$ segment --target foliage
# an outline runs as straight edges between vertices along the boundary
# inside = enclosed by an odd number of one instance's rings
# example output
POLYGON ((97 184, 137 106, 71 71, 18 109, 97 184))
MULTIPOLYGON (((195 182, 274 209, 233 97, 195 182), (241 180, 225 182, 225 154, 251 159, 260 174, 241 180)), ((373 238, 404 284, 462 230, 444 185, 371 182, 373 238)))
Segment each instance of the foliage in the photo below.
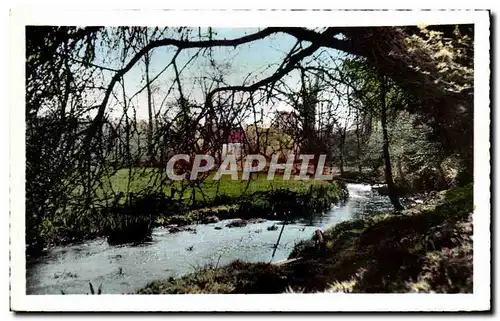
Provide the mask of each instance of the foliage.
POLYGON ((442 31, 434 30, 430 27, 425 25, 419 25, 419 33, 412 34, 405 39, 407 47, 407 52, 406 56, 410 67, 419 70, 424 70, 432 68, 436 70, 433 81, 435 85, 443 87, 445 91, 454 92, 459 92, 472 88, 474 75, 473 68, 473 38, 467 33, 462 33, 457 25, 454 29, 450 38, 446 37, 442 31))
POLYGON ((262 154, 270 157, 276 153, 280 162, 288 157, 288 154, 293 151, 294 143, 294 137, 284 133, 277 127, 272 126, 268 128, 266 128, 254 125, 248 125, 245 130, 245 136, 248 146, 247 154, 262 154))
POLYGON ((439 142, 442 155, 458 159, 459 180, 462 185, 472 181, 472 158, 473 142, 472 137, 473 115, 473 84, 474 74, 473 63, 474 59, 473 30, 470 26, 449 26, 449 28, 423 25, 419 27, 419 32, 413 34, 405 39, 407 51, 401 55, 408 61, 410 68, 425 75, 435 90, 441 90, 441 95, 432 97, 424 96, 417 105, 410 106, 409 110, 418 114, 420 121, 428 124, 432 131, 428 136, 432 141, 439 142))
MULTIPOLYGON (((389 125, 390 147, 391 162, 394 166, 394 171, 395 181, 401 194, 431 190, 440 190, 453 186, 456 181, 457 167, 450 163, 451 158, 444 156, 440 147, 439 143, 429 140, 428 136, 432 130, 430 127, 417 121, 416 116, 412 115, 405 111, 394 113, 393 119, 389 125)), ((368 141, 363 154, 363 162, 367 164, 372 164, 374 169, 378 169, 383 163, 382 157, 380 151, 382 144, 382 135, 380 126, 376 125, 368 141)))
MULTIPOLYGON (((448 188, 461 181, 466 183, 471 180, 459 172, 467 172, 464 164, 470 161, 470 153, 463 150, 461 155, 449 152, 447 144, 451 142, 449 136, 445 144, 437 138, 446 132, 454 135, 447 128, 450 115, 457 113, 459 120, 464 121, 459 107, 453 111, 445 111, 446 106, 432 106, 441 110, 430 116, 426 110, 428 102, 422 102, 419 97, 412 95, 393 81, 387 92, 387 107, 390 113, 388 125, 390 158, 399 194, 427 190, 438 190, 448 188), (437 119, 436 115, 443 115, 448 112, 447 120, 437 119)), ((461 91, 472 88, 471 78, 473 74, 470 63, 471 51, 471 37, 467 34, 461 34, 457 27, 453 32, 454 39, 445 37, 442 32, 421 27, 417 33, 413 33, 406 38, 407 52, 403 53, 416 65, 409 64, 411 68, 415 67, 418 72, 432 68, 436 70, 434 74, 436 86, 443 86, 445 91, 461 91)), ((378 94, 381 84, 375 66, 370 64, 366 59, 355 58, 345 61, 342 67, 344 75, 348 80, 348 85, 353 88, 353 102, 361 111, 372 114, 372 127, 369 136, 363 140, 361 162, 376 171, 383 165, 382 148, 383 144, 382 131, 380 124, 380 105, 378 94)), ((351 151, 355 148, 352 144, 347 146, 351 151)), ((464 142, 463 147, 469 144, 464 142)), ((404 55, 399 50, 398 54, 404 55)))
POLYGON ((109 244, 113 244, 134 243, 146 241, 150 241, 152 232, 156 218, 168 211, 175 206, 171 200, 165 197, 165 194, 158 194, 134 195, 126 204, 116 205, 104 208, 104 213, 100 213, 106 222, 103 231, 107 238, 109 244))

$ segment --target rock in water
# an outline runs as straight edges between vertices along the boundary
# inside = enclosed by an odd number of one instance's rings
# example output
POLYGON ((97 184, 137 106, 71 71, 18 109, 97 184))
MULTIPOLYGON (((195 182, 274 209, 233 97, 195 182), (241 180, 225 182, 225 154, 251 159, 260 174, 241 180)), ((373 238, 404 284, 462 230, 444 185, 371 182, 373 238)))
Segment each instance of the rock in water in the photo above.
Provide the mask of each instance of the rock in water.
POLYGON ((205 217, 202 221, 203 224, 218 223, 220 220, 217 216, 213 215, 214 216, 209 216, 205 217))
POLYGON ((267 227, 268 232, 269 231, 273 231, 278 230, 278 226, 276 224, 272 224, 274 225, 267 227))
POLYGON ((170 234, 171 233, 177 233, 182 231, 183 229, 179 227, 172 227, 168 230, 170 234))
POLYGON ((247 225, 247 221, 240 219, 233 221, 227 224, 226 227, 232 228, 233 227, 243 227, 247 225))

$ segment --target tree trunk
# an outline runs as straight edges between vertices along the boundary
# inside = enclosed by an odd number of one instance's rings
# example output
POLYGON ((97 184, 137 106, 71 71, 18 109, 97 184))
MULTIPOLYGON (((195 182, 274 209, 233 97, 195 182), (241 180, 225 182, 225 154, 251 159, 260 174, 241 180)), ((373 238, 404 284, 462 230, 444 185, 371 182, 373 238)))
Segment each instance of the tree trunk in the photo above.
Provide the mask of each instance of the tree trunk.
POLYGON ((146 88, 147 92, 148 114, 149 119, 148 126, 148 134, 147 136, 148 152, 150 167, 154 164, 155 159, 153 147, 153 125, 152 102, 152 96, 150 83, 149 72, 150 57, 148 53, 145 56, 145 66, 146 88))
POLYGON ((386 85, 386 80, 385 76, 382 76, 381 97, 381 121, 383 136, 383 154, 385 166, 385 176, 388 189, 388 193, 392 204, 397 211, 405 209, 404 208, 399 201, 397 194, 396 188, 393 180, 389 149, 389 143, 387 127, 386 85))
POLYGON ((360 133, 359 114, 359 110, 357 110, 356 113, 356 130, 357 148, 357 157, 358 167, 358 171, 361 175, 362 172, 361 155, 360 137, 360 133))
POLYGON ((346 137, 345 128, 343 132, 341 132, 340 143, 340 173, 342 177, 344 174, 344 153, 345 135, 346 137))
POLYGON ((445 189, 449 187, 448 185, 448 181, 447 181, 445 172, 442 166, 442 162, 441 161, 437 161, 436 163, 436 167, 438 170, 439 179, 438 186, 439 189, 445 189))

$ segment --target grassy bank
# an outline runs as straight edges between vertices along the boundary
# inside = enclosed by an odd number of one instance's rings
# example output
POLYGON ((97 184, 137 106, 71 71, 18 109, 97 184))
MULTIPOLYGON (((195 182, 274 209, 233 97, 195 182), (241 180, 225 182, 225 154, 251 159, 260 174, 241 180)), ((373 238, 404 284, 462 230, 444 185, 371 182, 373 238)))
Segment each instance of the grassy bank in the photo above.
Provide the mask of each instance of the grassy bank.
POLYGON ((172 181, 167 178, 165 172, 147 168, 135 168, 131 170, 127 169, 120 169, 112 176, 103 180, 103 193, 108 193, 112 191, 117 195, 121 192, 125 195, 130 192, 139 193, 151 189, 164 194, 170 196, 174 189, 174 198, 186 204, 194 202, 198 204, 211 203, 217 198, 223 196, 230 198, 239 198, 246 195, 251 195, 257 192, 263 191, 285 189, 295 191, 305 191, 312 185, 326 183, 323 181, 318 181, 311 179, 307 181, 294 180, 292 176, 290 180, 284 180, 281 176, 277 175, 271 180, 267 180, 267 173, 256 173, 252 174, 249 180, 241 180, 242 173, 239 173, 239 180, 232 180, 230 175, 222 175, 219 180, 214 180, 214 173, 209 174, 198 182, 186 180, 178 181, 172 181))
POLYGON ((265 293, 330 291, 335 292, 472 292, 472 226, 473 196, 472 185, 453 189, 440 193, 425 203, 399 213, 383 213, 364 219, 345 222, 325 231, 325 246, 322 250, 314 248, 312 241, 299 243, 289 257, 302 258, 289 264, 279 266, 263 263, 246 263, 238 261, 221 268, 207 268, 181 278, 155 281, 137 292, 142 294, 179 293, 265 293))
POLYGON ((264 189, 256 191, 250 194, 246 194, 235 196, 221 195, 212 201, 197 203, 194 209, 190 208, 184 213, 171 216, 167 215, 159 216, 156 221, 156 225, 162 225, 175 224, 182 225, 200 222, 205 222, 205 218, 216 216, 219 220, 236 218, 245 219, 259 218, 277 220, 313 219, 315 215, 321 214, 329 209, 331 205, 347 198, 347 192, 343 184, 336 182, 317 182, 313 184, 296 184, 288 188, 282 187, 275 189, 264 189))
POLYGON ((310 218, 319 213, 326 211, 332 204, 347 196, 345 187, 342 183, 310 180, 306 181, 284 180, 278 176, 269 181, 266 175, 255 175, 248 181, 234 181, 225 176, 218 181, 208 177, 194 187, 183 189, 186 182, 164 182, 152 169, 137 169, 132 171, 120 170, 103 184, 102 195, 112 192, 120 196, 107 202, 97 199, 88 211, 73 211, 69 208, 54 217, 47 217, 42 225, 40 237, 49 245, 63 244, 98 237, 107 237, 111 244, 148 241, 153 227, 174 224, 181 225, 204 222, 206 217, 215 216, 219 219, 239 218, 243 219, 260 218, 282 220, 280 219, 310 218))

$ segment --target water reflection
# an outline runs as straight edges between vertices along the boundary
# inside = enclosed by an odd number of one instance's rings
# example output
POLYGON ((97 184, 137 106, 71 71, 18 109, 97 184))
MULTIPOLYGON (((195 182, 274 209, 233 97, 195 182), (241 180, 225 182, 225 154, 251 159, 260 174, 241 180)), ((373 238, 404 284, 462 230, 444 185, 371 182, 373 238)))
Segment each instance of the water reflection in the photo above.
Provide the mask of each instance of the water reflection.
POLYGON ((376 188, 372 188, 372 186, 363 184, 347 184, 347 188, 349 192, 349 196, 348 200, 342 203, 334 205, 330 211, 321 215, 316 216, 313 220, 312 225, 326 228, 346 220, 357 219, 380 212, 390 211, 394 210, 388 197, 380 194, 376 188))

